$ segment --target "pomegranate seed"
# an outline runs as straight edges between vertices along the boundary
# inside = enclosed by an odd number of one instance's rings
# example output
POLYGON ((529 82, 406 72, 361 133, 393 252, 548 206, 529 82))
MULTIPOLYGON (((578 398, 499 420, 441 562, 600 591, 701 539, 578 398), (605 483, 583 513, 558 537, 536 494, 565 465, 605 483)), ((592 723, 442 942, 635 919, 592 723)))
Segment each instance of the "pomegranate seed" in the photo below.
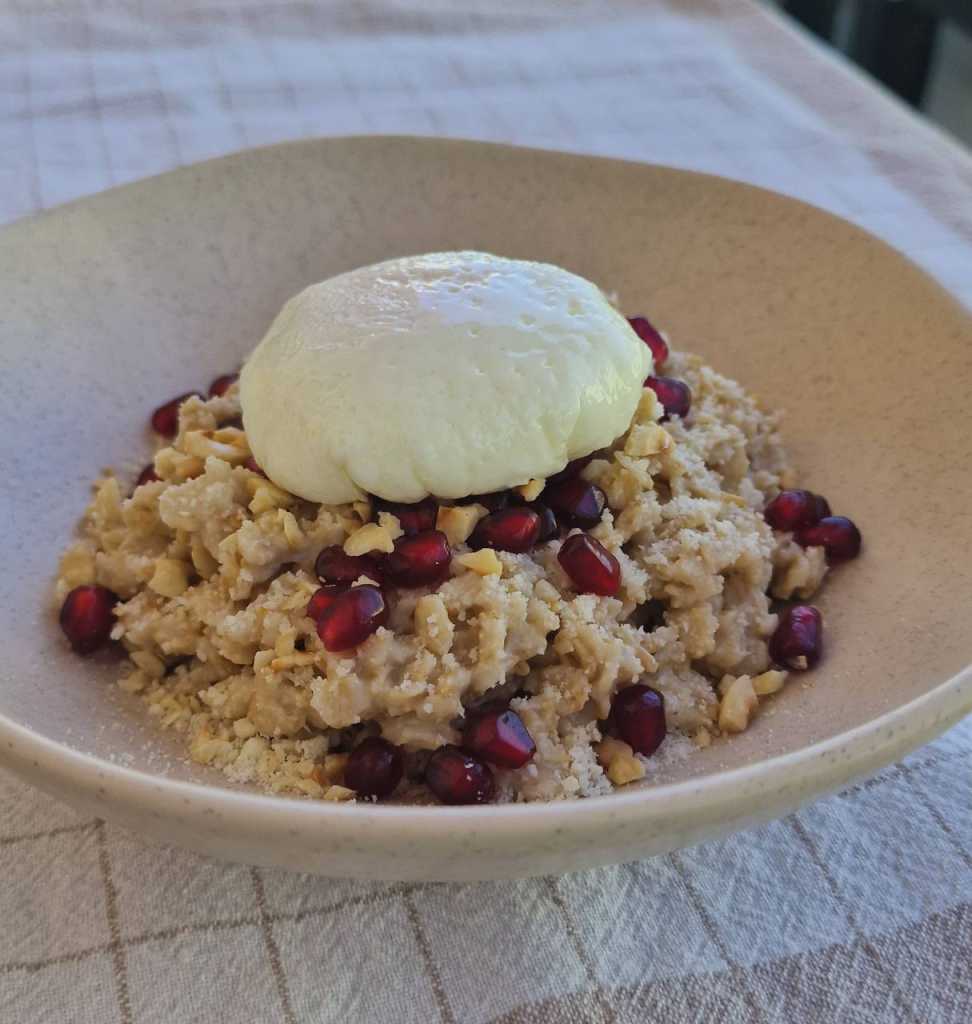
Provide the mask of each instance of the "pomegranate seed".
POLYGON ((334 545, 322 549, 315 562, 315 573, 324 583, 338 583, 351 584, 362 576, 366 576, 378 583, 383 582, 384 575, 382 563, 379 558, 371 555, 352 556, 345 553, 341 545, 334 545))
POLYGON ((659 331, 643 316, 636 316, 629 319, 629 323, 641 339, 646 343, 652 354, 654 367, 656 370, 661 369, 669 355, 669 347, 659 331))
POLYGON ((463 734, 463 747, 469 752, 477 755, 490 763, 504 768, 517 769, 526 764, 534 755, 536 746, 529 732, 518 714, 508 708, 480 710, 471 714, 463 734))
POLYGON ((84 655, 90 654, 108 641, 115 619, 113 610, 118 598, 113 592, 102 586, 92 585, 81 585, 70 591, 63 602, 59 618, 60 626, 75 652, 84 655))
POLYGON ((456 504, 465 505, 477 503, 482 505, 490 512, 495 512, 505 508, 509 505, 510 495, 510 491, 498 491, 484 494, 472 495, 463 498, 457 499, 456 504))
POLYGON ((399 537, 395 542, 393 552, 387 556, 385 566, 389 580, 400 587, 417 587, 441 583, 449 574, 451 553, 446 536, 441 531, 429 530, 415 535, 399 537))
POLYGON ((404 772, 404 760, 401 748, 380 737, 373 736, 365 739, 350 753, 344 772, 344 783, 361 796, 378 798, 390 796, 400 781, 404 772))
POLYGON ((417 503, 397 503, 389 502, 376 498, 375 503, 377 509, 394 515, 398 518, 401 529, 405 534, 410 536, 430 530, 434 530, 438 511, 438 504, 434 498, 429 497, 417 503))
POLYGON ((587 455, 571 461, 560 471, 547 478, 547 486, 578 475, 593 459, 595 453, 591 453, 587 455))
POLYGON ((807 490, 795 489, 782 491, 768 503, 764 511, 764 518, 773 529, 783 531, 793 531, 805 526, 813 525, 825 515, 829 515, 829 506, 824 498, 807 490))
POLYGON ((492 773, 488 766, 476 757, 450 744, 437 749, 431 756, 426 767, 425 780, 429 788, 438 799, 447 804, 487 803, 493 798, 495 788, 492 773))
POLYGON ((818 494, 814 494, 815 512, 817 523, 821 519, 832 515, 830 506, 826 498, 818 494))
POLYGON ((210 384, 208 392, 210 398, 223 396, 230 387, 238 380, 239 373, 230 373, 215 378, 210 384))
POLYGON ((174 437, 178 431, 178 412, 182 402, 193 396, 202 397, 198 392, 189 392, 176 397, 158 407, 152 414, 150 420, 152 428, 158 433, 166 437, 174 437))
POLYGON ((605 505, 605 494, 594 485, 577 476, 546 487, 544 493, 545 502, 554 512, 560 521, 571 527, 588 528, 595 526, 600 521, 605 505))
POLYGON ((857 557, 861 549, 862 540, 860 532, 851 520, 842 516, 826 516, 813 525, 803 527, 795 533, 794 538, 802 547, 819 546, 825 549, 826 558, 829 563, 844 561, 857 557))
POLYGON ((157 481, 160 479, 156 473, 153 464, 148 464, 142 469, 137 478, 135 486, 136 488, 148 483, 157 481))
POLYGON ((387 607, 381 590, 376 586, 362 585, 346 591, 340 595, 326 608, 317 622, 318 634, 329 652, 340 652, 356 647, 374 633, 387 619, 387 607))
POLYGON ((574 534, 565 540, 558 554, 558 561, 579 591, 583 593, 591 593, 603 596, 614 596, 620 587, 620 567, 616 558, 595 539, 585 534, 574 534))
POLYGON ((664 413, 662 421, 674 416, 686 417, 691 407, 691 392, 689 388, 683 381, 668 377, 649 376, 644 383, 646 387, 650 387, 655 393, 664 408, 664 413))
POLYGON ((260 475, 266 477, 266 474, 256 461, 252 455, 245 460, 244 465, 247 469, 260 475))
POLYGON ((803 670, 811 668, 819 661, 823 651, 822 618, 818 608, 808 605, 793 605, 782 612, 776 629, 769 642, 769 653, 772 660, 777 664, 793 670, 803 670))
POLYGON ((514 506, 493 513, 485 517, 477 524, 469 541, 471 547, 477 549, 485 547, 497 550, 519 553, 527 551, 537 543, 541 530, 541 518, 538 513, 525 506, 514 506))
POLYGON ((318 589, 312 596, 306 608, 305 614, 317 623, 324 611, 331 606, 339 595, 347 591, 347 586, 339 584, 329 584, 318 589))
POLYGON ((619 690, 612 700, 611 716, 616 730, 620 738, 630 745, 635 752, 648 756, 656 751, 666 737, 666 722, 663 695, 654 689, 643 684, 634 684, 619 690))
POLYGON ((528 508, 537 513, 540 518, 540 532, 537 539, 538 544, 544 542, 556 536, 559 531, 559 526, 555 515, 551 508, 545 504, 540 502, 534 502, 527 505, 528 508))

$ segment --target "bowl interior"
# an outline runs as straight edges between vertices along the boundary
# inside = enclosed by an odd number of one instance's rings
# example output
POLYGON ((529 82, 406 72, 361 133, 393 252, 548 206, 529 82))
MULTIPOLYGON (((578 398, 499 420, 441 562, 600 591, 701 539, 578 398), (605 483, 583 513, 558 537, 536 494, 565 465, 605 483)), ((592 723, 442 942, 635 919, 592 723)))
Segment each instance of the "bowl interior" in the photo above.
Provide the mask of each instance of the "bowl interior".
POLYGON ((272 147, 189 168, 80 202, 0 232, 0 441, 4 514, 0 603, 7 639, 0 669, 0 713, 54 741, 136 768, 224 786, 221 774, 185 764, 179 743, 158 734, 136 701, 123 702, 110 682, 118 669, 110 658, 79 660, 64 649, 51 605, 50 581, 95 477, 105 465, 133 475, 150 450, 145 418, 156 404, 232 368, 255 344, 284 300, 313 281, 352 267, 402 254, 467 247, 558 263, 618 292, 626 312, 645 312, 683 348, 695 351, 787 415, 784 432, 805 484, 826 494, 836 511, 853 515, 865 537, 864 557, 834 574, 820 601, 827 624, 828 654, 820 669, 785 690, 747 733, 677 767, 678 778, 756 762, 831 737, 905 703, 952 677, 972 660, 972 516, 967 399, 972 392, 972 325, 946 294, 897 253, 846 223, 790 199, 724 180, 663 168, 473 143, 401 139, 347 139, 272 147))

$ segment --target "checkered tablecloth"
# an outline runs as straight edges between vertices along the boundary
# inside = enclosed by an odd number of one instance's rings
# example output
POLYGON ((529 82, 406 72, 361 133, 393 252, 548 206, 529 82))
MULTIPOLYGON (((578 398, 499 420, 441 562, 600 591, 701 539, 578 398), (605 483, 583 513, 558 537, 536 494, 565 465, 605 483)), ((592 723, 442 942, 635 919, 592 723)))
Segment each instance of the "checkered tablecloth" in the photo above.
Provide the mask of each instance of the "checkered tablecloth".
MULTIPOLYGON (((134 836, 77 814, 0 773, 0 1021, 108 1024, 395 1022, 665 1022, 896 1024, 968 1024, 972 1017, 972 719, 879 777, 770 826, 665 858, 560 878, 475 885, 404 885, 332 881, 210 862, 179 851, 149 847, 134 836)), ((899 246, 972 306, 972 162, 970 156, 749 0, 587 3, 580 0, 377 0, 341 3, 83 0, 0 2, 0 219, 9 219, 132 179, 247 146, 304 136, 377 132, 447 134, 586 151, 718 172, 788 192, 852 218, 899 246)))

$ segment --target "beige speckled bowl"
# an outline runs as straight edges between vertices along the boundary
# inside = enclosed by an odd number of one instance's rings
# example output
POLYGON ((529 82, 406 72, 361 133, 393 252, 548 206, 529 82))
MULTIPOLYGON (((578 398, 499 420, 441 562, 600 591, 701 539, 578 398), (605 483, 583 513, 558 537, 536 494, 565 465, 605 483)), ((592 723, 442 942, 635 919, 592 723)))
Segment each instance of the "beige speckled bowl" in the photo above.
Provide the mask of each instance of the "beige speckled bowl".
POLYGON ((972 708, 972 484, 968 398, 972 390, 972 321, 942 290, 894 251, 846 223, 784 197, 719 179, 649 166, 464 142, 372 138, 306 142, 247 152, 99 195, 0 231, 0 457, 3 509, 1 604, 5 641, 0 667, 0 760, 33 783, 82 808, 146 834, 225 858, 366 878, 480 879, 569 870, 666 851, 771 818, 884 765, 940 732, 972 708), (79 660, 65 649, 49 604, 49 581, 94 477, 102 466, 137 467, 148 452, 145 415, 158 402, 232 367, 254 345, 283 301, 308 283, 360 264, 407 253, 467 247, 559 263, 621 293, 625 310, 647 312, 676 339, 789 413, 786 435, 807 482, 857 519, 865 538, 865 557, 835 573, 821 601, 829 632, 829 656, 807 683, 791 685, 742 737, 702 753, 660 785, 578 803, 468 809, 344 806, 265 796, 225 784, 221 775, 183 763, 180 747, 154 731, 140 706, 118 698, 111 661, 79 660))

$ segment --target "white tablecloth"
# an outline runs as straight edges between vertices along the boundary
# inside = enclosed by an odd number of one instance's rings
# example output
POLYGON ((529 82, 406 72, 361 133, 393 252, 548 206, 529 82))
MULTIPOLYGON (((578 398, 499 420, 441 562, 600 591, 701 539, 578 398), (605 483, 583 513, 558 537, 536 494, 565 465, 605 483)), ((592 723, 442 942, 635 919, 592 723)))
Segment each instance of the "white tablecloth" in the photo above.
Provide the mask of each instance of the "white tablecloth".
MULTIPOLYGON (((666 858, 560 878, 476 885, 386 885, 332 881, 212 863, 175 850, 159 850, 99 821, 84 818, 0 773, 0 1020, 9 1022, 377 1022, 798 1022, 965 1024, 972 1018, 972 719, 873 780, 778 823, 666 858)), ((368 0, 352 3, 78 0, 6 0, 0 7, 0 217, 9 219, 135 178, 247 146, 311 135, 382 132, 456 135, 594 152, 723 173, 788 192, 850 217, 897 245, 972 305, 972 161, 966 153, 749 0, 587 3, 577 0, 368 0)))

